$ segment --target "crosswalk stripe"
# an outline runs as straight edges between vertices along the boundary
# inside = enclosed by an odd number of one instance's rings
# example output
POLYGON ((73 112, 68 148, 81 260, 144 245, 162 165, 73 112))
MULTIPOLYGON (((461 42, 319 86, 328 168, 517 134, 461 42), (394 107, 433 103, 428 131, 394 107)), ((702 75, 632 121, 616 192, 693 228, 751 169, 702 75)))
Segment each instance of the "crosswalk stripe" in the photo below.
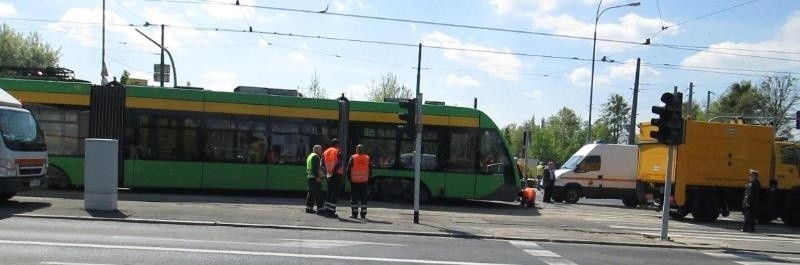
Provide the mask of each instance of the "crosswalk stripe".
POLYGON ((793 263, 777 262, 773 262, 755 261, 733 261, 736 263, 744 265, 787 265, 795 264, 793 263))
POLYGON ((551 251, 542 249, 523 249, 524 251, 533 256, 540 257, 561 257, 561 256, 551 251))
POLYGON ((732 260, 733 262, 744 265, 778 265, 795 264, 795 263, 783 260, 800 260, 800 258, 784 257, 778 257, 756 253, 733 253, 711 252, 703 252, 703 254, 713 257, 732 260))
POLYGON ((539 260, 549 265, 577 265, 577 264, 565 259, 557 258, 539 258, 539 260))

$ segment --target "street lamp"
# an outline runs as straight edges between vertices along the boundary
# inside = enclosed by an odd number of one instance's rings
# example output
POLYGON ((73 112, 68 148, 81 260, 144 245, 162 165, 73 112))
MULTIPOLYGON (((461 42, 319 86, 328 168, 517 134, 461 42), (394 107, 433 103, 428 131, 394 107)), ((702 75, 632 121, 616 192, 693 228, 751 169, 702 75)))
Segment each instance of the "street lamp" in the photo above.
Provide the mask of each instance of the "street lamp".
POLYGON ((592 118, 593 96, 594 70, 595 68, 595 55, 597 35, 597 26, 600 16, 606 11, 611 9, 623 7, 628 6, 639 6, 641 2, 634 2, 626 4, 613 6, 605 8, 601 12, 600 8, 602 4, 602 0, 599 0, 598 6, 595 19, 594 30, 593 42, 592 57, 591 76, 590 81, 589 115, 588 122, 587 142, 592 142, 592 118))

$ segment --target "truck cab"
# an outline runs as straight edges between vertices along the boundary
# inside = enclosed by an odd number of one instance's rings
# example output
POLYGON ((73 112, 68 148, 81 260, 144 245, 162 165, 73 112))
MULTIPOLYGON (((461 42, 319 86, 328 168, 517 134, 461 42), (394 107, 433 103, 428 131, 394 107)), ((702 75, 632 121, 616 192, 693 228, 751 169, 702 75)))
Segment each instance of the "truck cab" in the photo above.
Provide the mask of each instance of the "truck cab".
POLYGON ((21 102, 0 88, 0 200, 7 200, 14 196, 18 191, 42 185, 45 177, 48 164, 44 134, 31 112, 22 108, 21 102))

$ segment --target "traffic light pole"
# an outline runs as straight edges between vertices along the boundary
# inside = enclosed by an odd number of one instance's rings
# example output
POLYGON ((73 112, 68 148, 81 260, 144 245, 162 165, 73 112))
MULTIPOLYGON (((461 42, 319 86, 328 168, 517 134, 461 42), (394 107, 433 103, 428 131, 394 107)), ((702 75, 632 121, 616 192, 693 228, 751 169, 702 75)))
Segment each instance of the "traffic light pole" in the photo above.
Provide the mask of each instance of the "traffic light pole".
POLYGON ((420 77, 421 59, 422 45, 420 42, 419 46, 417 74, 416 95, 417 102, 415 111, 416 113, 415 118, 416 130, 414 163, 415 161, 414 178, 414 208, 413 219, 414 223, 419 223, 419 206, 420 184, 421 155, 422 133, 422 95, 420 92, 420 77))
POLYGON ((671 195, 671 189, 674 170, 673 171, 674 151, 677 145, 668 145, 668 157, 667 170, 665 178, 664 187, 664 196, 662 202, 662 223, 660 239, 663 241, 665 240, 669 240, 668 235, 668 225, 669 215, 671 203, 670 199, 671 195))

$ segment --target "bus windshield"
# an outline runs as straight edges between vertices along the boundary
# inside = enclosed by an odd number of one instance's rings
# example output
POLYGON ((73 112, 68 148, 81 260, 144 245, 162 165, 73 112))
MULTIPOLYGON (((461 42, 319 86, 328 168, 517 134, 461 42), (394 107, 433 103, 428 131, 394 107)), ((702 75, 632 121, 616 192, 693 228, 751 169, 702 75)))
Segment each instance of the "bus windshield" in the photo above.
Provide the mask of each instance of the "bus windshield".
POLYGON ((8 148, 15 151, 46 151, 46 146, 42 134, 35 119, 31 113, 22 111, 5 109, 0 109, 0 133, 2 133, 3 141, 8 148))

